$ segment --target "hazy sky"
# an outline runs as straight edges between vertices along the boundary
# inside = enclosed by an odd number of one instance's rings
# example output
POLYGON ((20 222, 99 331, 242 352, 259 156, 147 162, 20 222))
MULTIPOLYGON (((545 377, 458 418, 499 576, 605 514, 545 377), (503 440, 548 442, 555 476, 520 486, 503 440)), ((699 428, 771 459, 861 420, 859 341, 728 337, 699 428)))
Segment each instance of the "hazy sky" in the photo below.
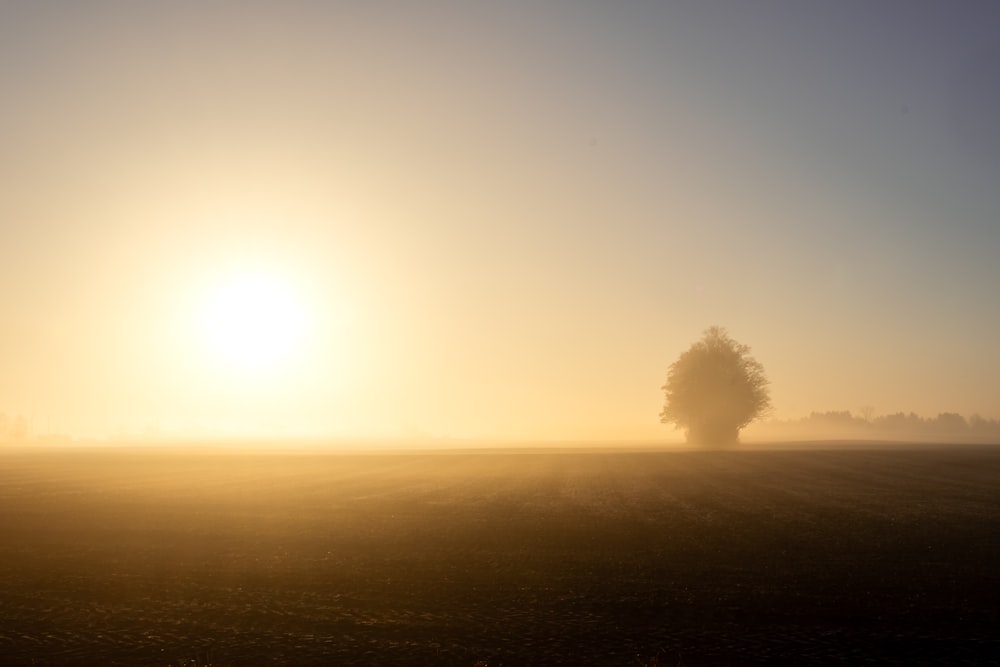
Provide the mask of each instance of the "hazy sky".
MULTIPOLYGON (((678 437, 658 421, 666 369, 709 325, 723 325, 762 362, 772 382, 775 417, 798 417, 812 410, 954 411, 1000 418, 1000 5, 993 1, 518 2, 134 2, 1 0, 0 28, 0 410, 32 416, 37 429, 99 435, 151 425, 170 430, 566 438, 678 437), (232 323, 213 334, 204 314, 227 288, 249 282, 294 310, 298 325, 271 364, 229 359, 225 347, 242 345, 232 323)), ((277 306, 251 327, 287 317, 277 306)))

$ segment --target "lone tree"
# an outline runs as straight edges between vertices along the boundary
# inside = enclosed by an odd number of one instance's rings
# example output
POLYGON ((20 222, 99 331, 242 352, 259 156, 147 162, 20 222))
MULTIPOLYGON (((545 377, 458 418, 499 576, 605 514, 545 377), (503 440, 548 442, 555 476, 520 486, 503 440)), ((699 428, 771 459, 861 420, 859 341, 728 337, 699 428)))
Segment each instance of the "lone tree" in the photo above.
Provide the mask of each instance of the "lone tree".
POLYGON ((660 415, 662 423, 685 429, 688 443, 706 445, 721 445, 736 444, 740 430, 769 409, 770 400, 763 366, 749 355, 750 348, 731 339, 724 328, 713 326, 705 331, 702 339, 695 343, 670 366, 666 384, 662 387, 666 395, 665 405, 660 415))

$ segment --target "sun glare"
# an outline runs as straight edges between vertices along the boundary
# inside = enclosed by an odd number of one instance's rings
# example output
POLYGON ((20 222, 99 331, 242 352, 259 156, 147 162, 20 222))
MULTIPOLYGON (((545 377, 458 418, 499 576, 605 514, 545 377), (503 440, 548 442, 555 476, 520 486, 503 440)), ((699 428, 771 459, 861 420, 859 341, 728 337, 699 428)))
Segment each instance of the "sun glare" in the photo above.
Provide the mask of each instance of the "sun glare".
POLYGON ((250 374, 273 370, 292 360, 300 350, 307 327, 308 314, 304 303, 292 285, 278 276, 261 273, 248 272, 230 276, 216 284, 209 292, 203 304, 201 322, 208 351, 214 361, 237 373, 250 374))

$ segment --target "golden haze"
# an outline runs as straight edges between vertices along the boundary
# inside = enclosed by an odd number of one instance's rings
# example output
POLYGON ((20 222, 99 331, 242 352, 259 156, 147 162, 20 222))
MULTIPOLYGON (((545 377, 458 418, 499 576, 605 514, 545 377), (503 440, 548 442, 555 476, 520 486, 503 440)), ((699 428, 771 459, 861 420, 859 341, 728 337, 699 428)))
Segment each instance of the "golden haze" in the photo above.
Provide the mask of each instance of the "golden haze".
MULTIPOLYGON (((996 210, 995 196, 934 116, 920 116, 923 130, 905 130, 861 109, 899 109, 899 102, 866 78, 835 75, 849 53, 784 21, 747 22, 753 41, 691 8, 515 10, 445 3, 449 10, 303 5, 294 7, 183 4, 6 9, 3 74, 0 299, 7 318, 0 334, 0 410, 29 416, 36 429, 96 437, 151 429, 178 434, 420 435, 512 439, 680 439, 658 423, 665 369, 707 326, 718 323, 751 348, 771 380, 775 417, 792 418, 814 410, 951 411, 995 417, 1000 395, 993 241, 980 213, 996 210), (878 189, 861 166, 886 174, 878 189), (830 71, 798 71, 811 62, 829 63, 830 71), (221 322, 201 311, 213 298, 221 322)), ((915 79, 895 78, 916 99, 928 92, 915 79)), ((899 51, 921 59, 916 43, 900 42, 899 51)))

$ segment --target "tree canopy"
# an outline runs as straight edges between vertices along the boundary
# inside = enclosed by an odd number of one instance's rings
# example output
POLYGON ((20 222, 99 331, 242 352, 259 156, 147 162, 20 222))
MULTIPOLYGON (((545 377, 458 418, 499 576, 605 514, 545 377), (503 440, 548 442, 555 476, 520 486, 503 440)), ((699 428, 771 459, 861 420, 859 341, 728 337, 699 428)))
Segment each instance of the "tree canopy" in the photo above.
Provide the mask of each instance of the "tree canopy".
POLYGON ((662 422, 685 430, 689 443, 715 446, 732 444, 738 441, 739 431, 770 408, 768 384, 762 365, 750 355, 750 348, 733 340, 724 328, 713 326, 705 331, 701 340, 697 341, 670 366, 666 383, 662 388, 665 393, 665 405, 660 415, 662 422))

